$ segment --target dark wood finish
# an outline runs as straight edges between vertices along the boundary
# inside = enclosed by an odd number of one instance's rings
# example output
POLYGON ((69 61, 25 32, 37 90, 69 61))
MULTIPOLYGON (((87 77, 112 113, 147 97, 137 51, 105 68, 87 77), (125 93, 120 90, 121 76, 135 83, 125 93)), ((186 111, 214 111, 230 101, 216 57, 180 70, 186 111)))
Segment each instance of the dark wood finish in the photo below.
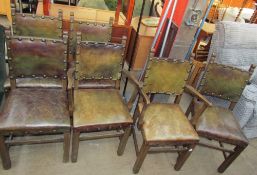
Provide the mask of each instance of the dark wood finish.
MULTIPOLYGON (((198 141, 198 136, 179 106, 180 99, 185 87, 186 81, 190 71, 190 64, 176 60, 169 60, 167 59, 150 57, 150 60, 148 64, 144 79, 144 85, 142 86, 140 82, 134 84, 138 86, 137 88, 140 95, 134 116, 134 126, 138 126, 139 130, 141 130, 143 138, 143 143, 139 151, 134 127, 132 132, 134 141, 135 148, 137 155, 137 159, 134 165, 133 172, 138 173, 140 168, 142 165, 147 153, 168 152, 175 152, 179 153, 175 167, 175 170, 179 170, 183 165, 193 150, 193 149, 198 141), (174 104, 168 104, 152 103, 148 96, 157 93, 175 95, 176 97, 174 104), (182 128, 187 128, 186 131, 179 130, 182 128), (176 72, 176 76, 172 75, 176 72), (169 128, 164 130, 161 128, 169 128), (174 123, 179 126, 174 126, 174 123), (146 85, 149 83, 150 86, 146 85), (145 91, 148 92, 146 95, 145 91)), ((200 95, 196 91, 191 89, 194 93, 191 94, 194 96, 200 95)), ((130 74, 130 80, 135 79, 130 74)))
POLYGON ((10 73, 11 84, 12 88, 8 93, 2 110, 0 114, 0 152, 4 169, 8 169, 11 168, 10 158, 8 150, 8 147, 14 145, 51 143, 56 142, 63 142, 64 153, 63 154, 63 161, 67 163, 69 159, 70 141, 70 118, 68 110, 68 103, 66 91, 67 85, 66 69, 67 63, 67 36, 63 36, 62 40, 58 40, 41 38, 33 38, 13 36, 7 36, 8 54, 8 61, 10 73), (29 135, 37 136, 38 135, 51 135, 63 134, 63 138, 47 139, 14 140, 10 139, 17 136, 21 137, 29 135), (28 84, 21 83, 25 79, 29 79, 28 84), (9 136, 10 140, 5 140, 3 136, 9 136), (26 63, 26 59, 30 61, 24 67, 24 60, 26 63), (54 84, 57 80, 58 85, 54 84))
POLYGON ((11 168, 11 162, 8 148, 6 144, 5 145, 5 141, 4 136, 0 136, 0 154, 2 161, 3 168, 6 169, 6 170, 11 168))
MULTIPOLYGON (((248 145, 248 141, 242 132, 240 127, 233 115, 232 111, 234 107, 250 77, 252 72, 247 72, 229 67, 230 66, 219 65, 215 63, 209 63, 208 67, 205 69, 205 73, 201 81, 200 86, 200 91, 204 94, 208 91, 212 91, 213 92, 208 95, 225 99, 231 102, 228 109, 215 106, 203 99, 204 103, 203 105, 194 99, 193 99, 188 108, 186 114, 188 115, 192 112, 192 117, 191 122, 195 127, 197 132, 200 136, 208 139, 217 141, 220 145, 218 146, 212 144, 204 143, 198 143, 199 146, 201 146, 220 151, 222 152, 225 159, 218 169, 220 173, 224 172, 248 145), (233 150, 224 147, 223 143, 231 145, 235 147, 233 150), (215 93, 211 89, 215 86, 216 93, 215 93), (233 85, 229 84, 233 82, 233 85), (224 89, 230 89, 229 91, 224 89), (226 119, 224 122, 224 118, 226 119), (215 94, 218 93, 219 95, 215 94)), ((194 73, 194 80, 191 79, 189 82, 193 84, 198 81, 197 76, 198 73, 194 73)), ((202 69, 202 65, 200 65, 201 68, 196 68, 197 72, 202 69)))

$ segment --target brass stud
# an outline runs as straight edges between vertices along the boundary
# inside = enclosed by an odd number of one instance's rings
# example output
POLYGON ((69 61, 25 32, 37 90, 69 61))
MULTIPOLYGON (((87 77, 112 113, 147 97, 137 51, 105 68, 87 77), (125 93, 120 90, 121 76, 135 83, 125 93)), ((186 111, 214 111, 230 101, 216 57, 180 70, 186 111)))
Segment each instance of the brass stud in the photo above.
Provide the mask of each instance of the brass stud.
POLYGON ((41 16, 42 19, 46 18, 44 17, 46 16, 41 16))
POLYGON ((56 76, 55 74, 54 78, 58 78, 57 74, 56 76))
POLYGON ((54 40, 53 39, 53 43, 56 43, 58 41, 54 40))
POLYGON ((36 17, 35 14, 32 14, 32 17, 35 18, 36 17))
POLYGON ((17 39, 20 41, 22 41, 22 38, 20 37, 17 39))
POLYGON ((22 14, 22 17, 25 17, 25 14, 22 14))
POLYGON ((46 75, 44 73, 43 77, 46 78, 46 75))
MULTIPOLYGON (((32 75, 33 79, 35 76, 36 75, 32 75)), ((22 74, 22 76, 23 76, 23 75, 22 74)))
POLYGON ((82 24, 82 21, 79 21, 79 24, 82 24))
POLYGON ((30 38, 31 41, 34 41, 34 38, 30 38))
POLYGON ((46 42, 46 39, 41 39, 42 42, 46 42))
POLYGON ((11 24, 16 25, 16 23, 14 22, 11 24))

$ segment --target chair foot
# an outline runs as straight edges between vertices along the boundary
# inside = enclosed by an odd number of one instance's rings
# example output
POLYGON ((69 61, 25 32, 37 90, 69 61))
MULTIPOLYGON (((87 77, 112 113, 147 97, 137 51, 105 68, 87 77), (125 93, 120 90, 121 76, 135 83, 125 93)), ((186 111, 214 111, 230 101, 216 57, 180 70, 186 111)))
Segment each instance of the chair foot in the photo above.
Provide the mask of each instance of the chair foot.
POLYGON ((134 174, 138 173, 142 165, 145 158, 150 147, 148 144, 149 143, 144 142, 140 149, 140 151, 137 157, 137 159, 135 163, 133 168, 133 172, 134 174))
POLYGON ((233 153, 230 154, 223 162, 219 167, 218 170, 219 173, 223 173, 231 164, 241 153, 247 146, 241 147, 243 146, 236 146, 233 153))
POLYGON ((63 154, 63 162, 65 163, 69 162, 70 145, 70 132, 66 133, 64 133, 64 137, 63 150, 64 151, 63 154))
POLYGON ((6 144, 5 143, 4 136, 0 136, 0 154, 2 161, 3 168, 6 170, 11 168, 11 162, 10 158, 9 151, 6 144))
POLYGON ((180 153, 177 159, 177 161, 174 167, 175 170, 178 171, 180 170, 188 158, 191 154, 195 146, 195 144, 191 145, 190 145, 187 151, 180 153))
POLYGON ((128 139, 131 133, 131 128, 132 130, 131 126, 130 126, 126 128, 125 132, 121 138, 120 141, 119 146, 117 152, 117 153, 120 157, 124 152, 128 139))
POLYGON ((78 153, 79 145, 79 140, 80 132, 75 132, 77 131, 73 132, 72 143, 72 151, 71 160, 73 163, 77 162, 78 153))

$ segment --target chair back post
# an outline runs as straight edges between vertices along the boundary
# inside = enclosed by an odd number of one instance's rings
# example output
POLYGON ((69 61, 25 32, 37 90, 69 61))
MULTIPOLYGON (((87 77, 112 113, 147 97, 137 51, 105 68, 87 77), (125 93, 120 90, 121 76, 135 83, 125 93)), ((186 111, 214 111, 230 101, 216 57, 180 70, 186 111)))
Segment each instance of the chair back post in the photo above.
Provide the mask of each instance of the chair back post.
POLYGON ((68 66, 68 60, 69 52, 68 54, 69 49, 68 42, 68 32, 65 31, 63 34, 63 42, 66 46, 66 51, 64 51, 65 59, 63 60, 64 66, 65 76, 63 76, 63 81, 62 79, 63 85, 63 90, 67 90, 68 80, 67 76, 68 66))
POLYGON ((74 88, 77 89, 78 89, 79 81, 78 71, 78 67, 79 61, 76 59, 79 57, 80 53, 81 35, 81 32, 77 32, 76 43, 76 47, 75 62, 75 75, 74 88))

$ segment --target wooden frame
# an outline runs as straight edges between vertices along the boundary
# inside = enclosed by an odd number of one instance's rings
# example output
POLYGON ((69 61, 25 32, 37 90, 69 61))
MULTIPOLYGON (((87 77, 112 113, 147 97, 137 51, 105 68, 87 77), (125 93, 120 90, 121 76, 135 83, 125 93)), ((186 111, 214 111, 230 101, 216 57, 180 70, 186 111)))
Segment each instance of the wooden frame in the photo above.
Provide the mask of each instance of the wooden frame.
MULTIPOLYGON (((45 127, 38 126, 22 128, 17 127, 17 129, 7 128, 1 128, 0 135, 0 155, 2 159, 3 169, 11 169, 11 162, 9 154, 9 147, 14 145, 31 144, 51 143, 58 142, 63 142, 63 147, 64 151, 63 156, 63 162, 69 162, 70 140, 70 124, 66 127, 60 126, 43 126, 45 127), (20 137, 26 135, 45 135, 47 134, 52 134, 57 135, 62 134, 63 136, 58 138, 50 139, 17 139, 19 140, 14 139, 14 136, 20 137)), ((63 40, 57 40, 40 38, 36 38, 20 37, 7 35, 7 39, 8 57, 8 61, 10 68, 11 87, 11 91, 16 91, 16 88, 19 89, 19 87, 16 87, 16 81, 17 75, 11 71, 16 68, 13 67, 12 58, 12 49, 9 45, 12 39, 14 40, 18 39, 21 43, 23 40, 31 42, 41 42, 45 43, 62 44, 66 48, 63 54, 65 55, 63 62, 63 67, 62 71, 66 73, 67 59, 67 39, 68 39, 67 35, 63 35, 63 40)), ((67 85, 67 77, 64 73, 63 77, 58 77, 63 83, 63 89, 60 88, 60 91, 65 93, 67 85)), ((36 77, 35 75, 31 75, 32 78, 36 77)), ((10 30, 5 33, 10 34, 10 30)), ((46 78, 46 76, 42 75, 42 78, 46 78)), ((33 87, 35 88, 30 89, 37 89, 37 87, 33 87)), ((24 79, 24 76, 20 77, 24 79)), ((7 100, 10 98, 7 96, 7 100)), ((46 90, 45 86, 43 89, 46 90)), ((33 49, 31 51, 33 54, 33 49)), ((54 76, 53 78, 58 78, 54 76)))
MULTIPOLYGON (((122 155, 124 151, 127 141, 131 133, 132 126, 132 122, 126 125, 115 124, 115 123, 104 124, 100 127, 95 128, 89 130, 87 129, 73 127, 72 132, 73 132, 72 145, 72 149, 71 162, 77 162, 79 143, 80 141, 107 138, 119 137, 120 141, 117 152, 118 155, 122 155), (115 131, 115 133, 109 134, 104 133, 105 131, 115 131), (81 133, 88 133, 90 136, 81 136, 81 133), (99 134, 99 132, 102 132, 105 134, 99 134)), ((120 85, 121 71, 118 78, 112 77, 104 77, 100 76, 100 77, 95 76, 86 78, 80 77, 78 74, 79 68, 78 70, 79 61, 76 59, 76 64, 75 68, 70 69, 68 75, 69 82, 70 82, 68 86, 70 99, 73 101, 70 107, 70 112, 73 116, 74 112, 74 90, 81 89, 80 85, 80 80, 84 79, 84 80, 88 81, 99 82, 107 80, 115 81, 114 86, 110 87, 101 86, 101 83, 94 88, 106 89, 104 88, 111 89, 115 89, 120 90, 120 85)), ((77 45, 76 58, 81 54, 81 50, 80 48, 82 44, 89 45, 93 45, 103 47, 103 46, 108 47, 119 47, 121 44, 105 43, 101 43, 86 41, 81 41, 81 34, 77 32, 77 45)), ((124 55, 125 54, 121 54, 122 60, 120 64, 120 72, 122 68, 124 63, 124 55)), ((124 52, 125 48, 124 44, 126 43, 126 37, 122 39, 123 51, 124 52)))
MULTIPOLYGON (((134 126, 132 129, 134 144, 137 156, 137 159, 134 165, 133 170, 134 173, 138 173, 142 165, 147 153, 170 152, 178 152, 179 154, 177 161, 175 165, 175 170, 180 170, 183 165, 187 159, 190 155, 198 141, 196 140, 180 141, 176 141, 172 142, 167 140, 168 141, 158 141, 150 142, 145 139, 144 133, 142 133, 143 137, 143 143, 140 149, 138 148, 138 144, 136 136, 135 126, 137 125, 140 130, 141 130, 143 123, 142 113, 144 112, 149 104, 151 104, 151 92, 148 95, 144 90, 144 86, 142 82, 138 82, 136 78, 131 74, 126 71, 124 72, 129 80, 132 81, 137 90, 132 96, 130 101, 128 102, 131 107, 133 102, 139 92, 139 99, 133 119, 134 126)), ((185 85, 186 92, 188 92, 194 96, 199 98, 207 105, 211 105, 206 98, 201 95, 191 86, 185 85)), ((175 94, 176 97, 174 101, 175 104, 179 104, 183 91, 180 94, 169 92, 171 96, 175 94)), ((149 76, 146 72, 145 78, 149 78, 150 74, 149 76)), ((164 92, 152 92, 153 93, 166 93, 164 92)), ((159 59, 160 62, 165 61, 169 60, 163 60, 159 59)), ((149 71, 149 64, 147 69, 149 71)), ((150 59, 152 55, 151 53, 150 59)))
MULTIPOLYGON (((234 138, 225 139, 221 137, 211 135, 207 133, 203 135, 203 134, 198 132, 199 136, 206 138, 210 140, 214 140, 219 143, 219 146, 218 146, 211 144, 199 142, 197 145, 220 151, 222 152, 225 160, 222 163, 218 168, 218 172, 223 173, 233 162, 241 153, 247 146, 249 144, 246 142, 241 142, 234 140, 232 139, 234 138), (224 143, 227 144, 234 146, 234 148, 232 149, 228 149, 224 147, 224 143)), ((203 113, 208 107, 208 105, 200 105, 197 101, 196 99, 192 99, 192 100, 186 112, 187 117, 191 113, 192 119, 191 117, 191 122, 195 127, 199 119, 203 113)), ((203 70, 203 65, 195 64, 196 69, 194 73, 193 71, 193 75, 195 75, 199 74, 199 70, 203 70)), ((190 82, 193 84, 199 80, 199 76, 192 76, 190 82)), ((232 101, 229 106, 227 110, 231 110, 232 111, 236 104, 236 102, 232 101)), ((250 70, 249 71, 249 78, 255 67, 251 66, 250 70)), ((207 66, 209 65, 205 66, 205 72, 208 71, 207 66)))

